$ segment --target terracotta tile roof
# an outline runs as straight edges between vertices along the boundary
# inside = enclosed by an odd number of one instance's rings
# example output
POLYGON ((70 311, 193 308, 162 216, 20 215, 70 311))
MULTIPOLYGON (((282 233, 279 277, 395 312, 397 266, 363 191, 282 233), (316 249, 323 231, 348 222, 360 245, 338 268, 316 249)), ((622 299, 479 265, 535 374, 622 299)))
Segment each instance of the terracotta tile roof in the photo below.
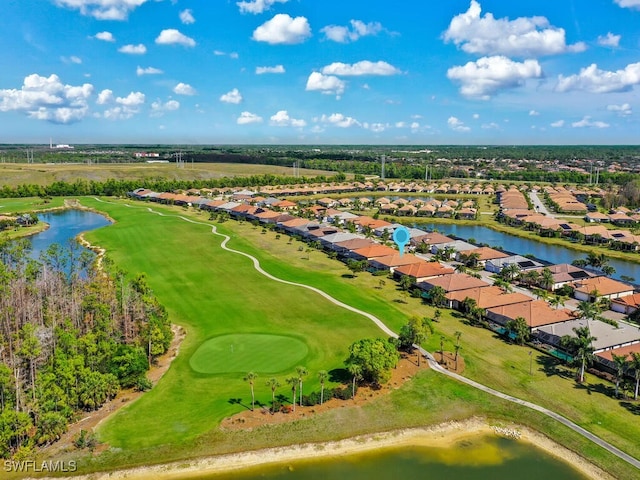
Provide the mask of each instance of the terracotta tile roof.
POLYGON ((370 262, 377 264, 387 267, 391 268, 396 267, 407 265, 423 263, 428 263, 423 259, 410 254, 405 254, 401 256, 398 251, 393 251, 396 252, 392 255, 385 256, 372 258, 370 262))
POLYGON ((444 266, 438 262, 422 262, 399 267, 394 271, 400 274, 415 278, 420 278, 431 277, 454 273, 454 269, 449 267, 444 266))
POLYGON ((342 248, 352 251, 377 244, 373 240, 364 238, 365 239, 354 239, 341 242, 337 242, 336 245, 342 248))
POLYGON ((465 255, 469 255, 475 253, 479 253, 479 259, 477 260, 484 261, 499 258, 504 258, 509 256, 509 254, 487 247, 480 247, 475 249, 469 250, 462 252, 465 255))
POLYGON ((459 290, 463 290, 476 287, 484 287, 489 286, 489 284, 480 279, 478 279, 467 274, 456 274, 446 275, 421 282, 428 287, 440 286, 447 292, 451 292, 459 290))
POLYGON ((636 307, 640 306, 640 292, 635 294, 629 295, 614 299, 612 299, 611 303, 616 303, 627 306, 636 307))
POLYGON ((368 247, 360 248, 352 251, 357 255, 368 259, 373 258, 387 256, 397 254, 398 252, 392 248, 384 245, 375 244, 368 247))
POLYGON ((489 313, 496 314, 514 320, 519 317, 524 318, 530 328, 534 328, 545 325, 566 321, 575 318, 570 310, 566 309, 553 309, 546 301, 539 300, 525 302, 505 305, 490 308, 489 313))
POLYGON ((613 354, 620 356, 630 356, 631 353, 640 353, 640 343, 637 343, 630 345, 607 350, 597 353, 597 356, 609 361, 613 361, 613 354))
POLYGON ((524 302, 532 302, 532 298, 520 293, 504 293, 499 287, 493 286, 488 286, 484 287, 479 287, 447 293, 446 298, 450 300, 454 300, 461 302, 468 297, 476 300, 478 308, 488 309, 493 307, 524 302))
POLYGON ((577 281, 573 283, 575 291, 589 294, 595 290, 597 291, 599 295, 608 295, 625 292, 633 291, 634 287, 624 283, 602 276, 600 277, 594 277, 577 281))
POLYGON ((299 218, 295 218, 281 223, 282 226, 289 227, 294 227, 299 226, 306 225, 310 223, 316 223, 307 219, 299 218))

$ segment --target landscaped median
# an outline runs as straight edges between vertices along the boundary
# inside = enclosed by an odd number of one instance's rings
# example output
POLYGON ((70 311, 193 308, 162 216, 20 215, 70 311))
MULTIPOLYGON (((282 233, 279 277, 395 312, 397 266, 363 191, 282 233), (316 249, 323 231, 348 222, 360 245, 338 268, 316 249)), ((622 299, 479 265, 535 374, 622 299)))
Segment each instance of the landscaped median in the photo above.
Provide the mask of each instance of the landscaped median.
MULTIPOLYGON (((155 294, 167 308, 173 321, 185 326, 188 333, 178 358, 156 388, 106 422, 99 431, 100 438, 119 450, 108 451, 83 468, 95 470, 120 465, 144 464, 154 457, 158 462, 189 457, 310 441, 334 440, 359 434, 434 423, 479 414, 501 419, 515 419, 546 433, 625 479, 636 472, 585 440, 538 414, 489 396, 431 372, 425 372, 399 390, 360 409, 344 408, 293 424, 248 432, 223 433, 216 429, 221 419, 244 408, 229 399, 250 398, 248 386, 235 372, 215 374, 196 372, 191 365, 192 356, 206 341, 220 335, 232 333, 294 335, 308 344, 310 353, 302 361, 310 372, 341 367, 349 344, 356 339, 381 335, 375 326, 365 318, 332 305, 313 292, 273 282, 257 273, 248 259, 220 250, 220 239, 211 234, 210 228, 177 218, 151 215, 144 204, 106 204, 85 198, 82 203, 108 212, 118 223, 87 235, 92 244, 106 248, 109 256, 130 272, 146 272, 155 294)), ((465 325, 446 312, 425 347, 437 351, 441 334, 452 340, 455 331, 461 331, 467 375, 495 388, 541 404, 568 417, 636 456, 640 453, 636 440, 640 431, 632 420, 634 416, 605 395, 574 391, 572 382, 562 377, 563 366, 549 367, 541 355, 534 376, 528 374, 529 358, 525 349, 497 343, 490 332, 465 325)), ((397 332, 411 314, 433 316, 433 310, 410 298, 409 303, 393 302, 400 296, 392 284, 381 288, 377 279, 369 275, 343 279, 347 271, 344 265, 317 252, 301 256, 297 244, 275 239, 271 231, 264 235, 252 226, 230 222, 215 225, 221 231, 232 236, 229 246, 256 256, 266 271, 283 279, 313 285, 344 302, 374 314, 397 332)), ((153 210, 206 222, 206 216, 190 210, 154 205, 153 210)), ((267 404, 271 393, 264 388, 256 394, 267 404)), ((308 388, 314 388, 311 374, 308 388)))

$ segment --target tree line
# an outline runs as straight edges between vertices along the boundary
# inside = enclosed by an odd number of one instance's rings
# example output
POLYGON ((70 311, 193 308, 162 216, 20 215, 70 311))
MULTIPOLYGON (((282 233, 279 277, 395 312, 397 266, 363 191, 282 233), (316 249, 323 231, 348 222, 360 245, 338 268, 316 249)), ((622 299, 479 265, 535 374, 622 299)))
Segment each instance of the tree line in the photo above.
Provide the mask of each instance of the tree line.
POLYGON ((154 358, 168 350, 173 336, 166 310, 155 299, 143 274, 129 279, 125 272, 115 269, 107 259, 106 265, 112 271, 109 275, 95 268, 91 252, 82 249, 74 241, 66 249, 55 243, 36 260, 30 257, 30 241, 24 240, 0 242, 0 458, 25 458, 31 456, 33 449, 57 441, 81 412, 97 409, 122 388, 135 387, 142 390, 152 387, 145 374, 154 358))

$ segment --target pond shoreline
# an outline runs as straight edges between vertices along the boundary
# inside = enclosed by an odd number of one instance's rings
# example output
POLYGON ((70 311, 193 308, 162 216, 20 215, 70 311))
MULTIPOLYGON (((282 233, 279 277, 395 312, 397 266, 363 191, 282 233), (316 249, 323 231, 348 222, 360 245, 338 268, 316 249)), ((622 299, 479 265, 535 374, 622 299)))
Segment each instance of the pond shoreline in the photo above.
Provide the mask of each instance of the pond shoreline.
POLYGON ((579 455, 536 431, 520 425, 497 426, 489 424, 487 419, 475 417, 462 421, 456 421, 420 428, 405 429, 359 436, 342 440, 323 443, 310 443, 192 459, 162 464, 84 475, 74 478, 88 480, 103 480, 121 478, 144 480, 159 479, 165 480, 195 478, 217 473, 227 473, 258 466, 281 464, 301 460, 339 457, 378 450, 412 446, 437 447, 450 447, 467 439, 485 436, 496 436, 512 438, 534 445, 546 453, 567 463, 587 477, 593 479, 610 480, 611 476, 579 455))

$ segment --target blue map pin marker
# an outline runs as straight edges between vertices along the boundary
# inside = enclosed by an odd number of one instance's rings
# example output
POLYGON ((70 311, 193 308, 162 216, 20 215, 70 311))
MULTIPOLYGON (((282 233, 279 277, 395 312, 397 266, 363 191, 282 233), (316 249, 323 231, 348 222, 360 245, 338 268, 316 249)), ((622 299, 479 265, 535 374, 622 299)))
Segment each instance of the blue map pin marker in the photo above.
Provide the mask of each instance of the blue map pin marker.
POLYGON ((410 233, 408 229, 402 226, 395 228, 392 238, 398 247, 400 255, 401 256, 403 255, 405 246, 410 240, 410 233))

